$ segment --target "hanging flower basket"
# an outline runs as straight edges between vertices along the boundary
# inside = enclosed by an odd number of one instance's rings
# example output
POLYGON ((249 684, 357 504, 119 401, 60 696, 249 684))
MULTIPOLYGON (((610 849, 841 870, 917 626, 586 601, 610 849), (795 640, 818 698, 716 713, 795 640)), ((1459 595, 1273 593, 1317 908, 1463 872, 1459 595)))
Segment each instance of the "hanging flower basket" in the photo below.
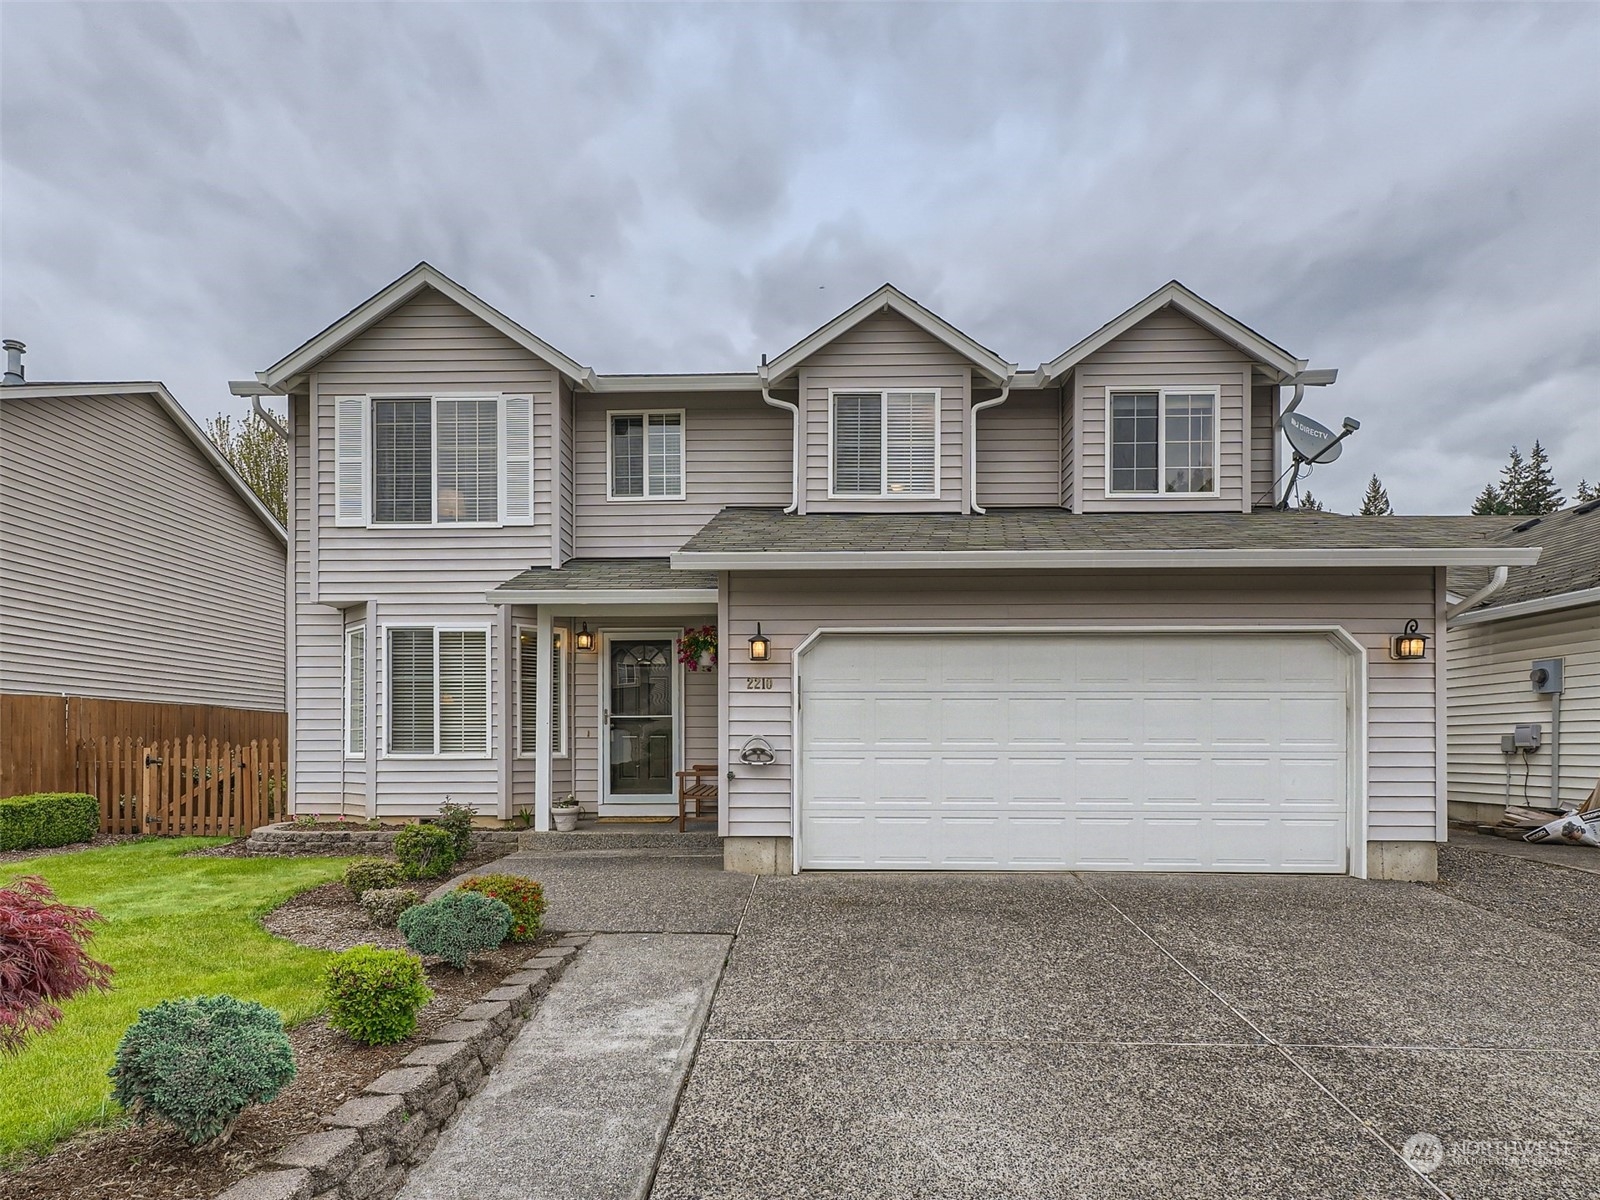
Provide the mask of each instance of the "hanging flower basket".
POLYGON ((717 631, 715 626, 708 625, 697 628, 685 628, 678 641, 678 662, 691 671, 714 670, 717 662, 717 631))

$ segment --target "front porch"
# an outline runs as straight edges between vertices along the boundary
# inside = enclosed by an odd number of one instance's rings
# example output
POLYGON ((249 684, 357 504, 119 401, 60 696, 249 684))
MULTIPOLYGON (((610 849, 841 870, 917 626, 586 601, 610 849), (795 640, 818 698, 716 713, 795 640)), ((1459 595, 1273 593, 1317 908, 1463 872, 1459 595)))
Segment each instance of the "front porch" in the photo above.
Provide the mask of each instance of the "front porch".
MULTIPOLYGON (((561 568, 531 568, 487 595, 500 610, 508 659, 501 677, 507 682, 498 715, 508 753, 501 816, 508 818, 531 813, 534 832, 553 830, 552 804, 568 795, 577 799, 582 816, 581 833, 603 838, 615 849, 628 834, 678 836, 678 772, 720 763, 721 702, 715 668, 680 661, 679 638, 686 629, 719 626, 716 575, 672 570, 663 559, 571 560, 561 568)), ((689 821, 688 830, 715 836, 720 830, 720 807, 706 805, 703 818, 689 821)))

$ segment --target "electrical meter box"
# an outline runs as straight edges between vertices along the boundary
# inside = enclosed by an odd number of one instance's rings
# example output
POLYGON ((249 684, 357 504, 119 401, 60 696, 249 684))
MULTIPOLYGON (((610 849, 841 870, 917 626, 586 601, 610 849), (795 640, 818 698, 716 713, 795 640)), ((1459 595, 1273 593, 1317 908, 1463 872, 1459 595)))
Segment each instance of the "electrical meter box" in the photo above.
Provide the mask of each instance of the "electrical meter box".
POLYGON ((1538 694, 1560 694, 1563 690, 1563 658, 1534 660, 1531 665, 1530 676, 1533 691, 1538 694))
POLYGON ((1525 752, 1539 749, 1541 742, 1542 726, 1538 724, 1519 724, 1515 726, 1512 734, 1504 736, 1502 740, 1504 750, 1508 752, 1525 752))

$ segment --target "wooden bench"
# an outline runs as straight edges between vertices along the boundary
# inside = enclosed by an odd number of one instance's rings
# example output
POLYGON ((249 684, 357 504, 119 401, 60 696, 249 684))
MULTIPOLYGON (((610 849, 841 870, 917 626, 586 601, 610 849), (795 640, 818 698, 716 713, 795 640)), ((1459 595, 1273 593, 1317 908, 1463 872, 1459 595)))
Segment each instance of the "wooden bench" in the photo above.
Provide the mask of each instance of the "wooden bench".
POLYGON ((689 807, 692 801, 694 808, 694 818, 699 819, 704 815, 703 808, 709 802, 712 817, 716 816, 716 807, 719 795, 717 766, 701 764, 676 773, 679 814, 679 830, 684 833, 689 815, 689 807))

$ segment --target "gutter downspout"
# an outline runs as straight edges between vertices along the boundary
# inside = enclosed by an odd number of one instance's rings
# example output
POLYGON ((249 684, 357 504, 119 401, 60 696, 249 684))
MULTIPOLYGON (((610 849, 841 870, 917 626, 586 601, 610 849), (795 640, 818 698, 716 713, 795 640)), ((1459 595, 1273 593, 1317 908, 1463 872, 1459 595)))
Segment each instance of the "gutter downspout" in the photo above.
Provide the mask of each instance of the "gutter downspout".
POLYGON ((1009 377, 1001 384, 1001 390, 998 396, 972 405, 969 411, 968 450, 968 460, 970 509, 974 514, 983 515, 986 511, 978 502, 977 457, 976 435, 977 431, 977 417, 980 411, 1000 405, 1008 399, 1013 380, 1009 377))
POLYGON ((1448 607, 1445 613, 1447 629, 1451 620, 1475 607, 1496 594, 1504 587, 1508 577, 1509 567, 1500 566, 1495 568, 1492 577, 1485 586, 1457 603, 1448 607))
POLYGON ((288 431, 269 410, 265 409, 261 401, 261 395, 257 394, 252 396, 252 411, 259 418, 286 444, 290 441, 288 431))
POLYGON ((798 508, 800 480, 801 449, 800 442, 800 408, 798 403, 793 404, 773 397, 769 389, 769 382, 763 377, 761 388, 761 395, 764 402, 770 406, 788 411, 792 419, 792 441, 791 502, 782 510, 785 515, 794 514, 798 508))

